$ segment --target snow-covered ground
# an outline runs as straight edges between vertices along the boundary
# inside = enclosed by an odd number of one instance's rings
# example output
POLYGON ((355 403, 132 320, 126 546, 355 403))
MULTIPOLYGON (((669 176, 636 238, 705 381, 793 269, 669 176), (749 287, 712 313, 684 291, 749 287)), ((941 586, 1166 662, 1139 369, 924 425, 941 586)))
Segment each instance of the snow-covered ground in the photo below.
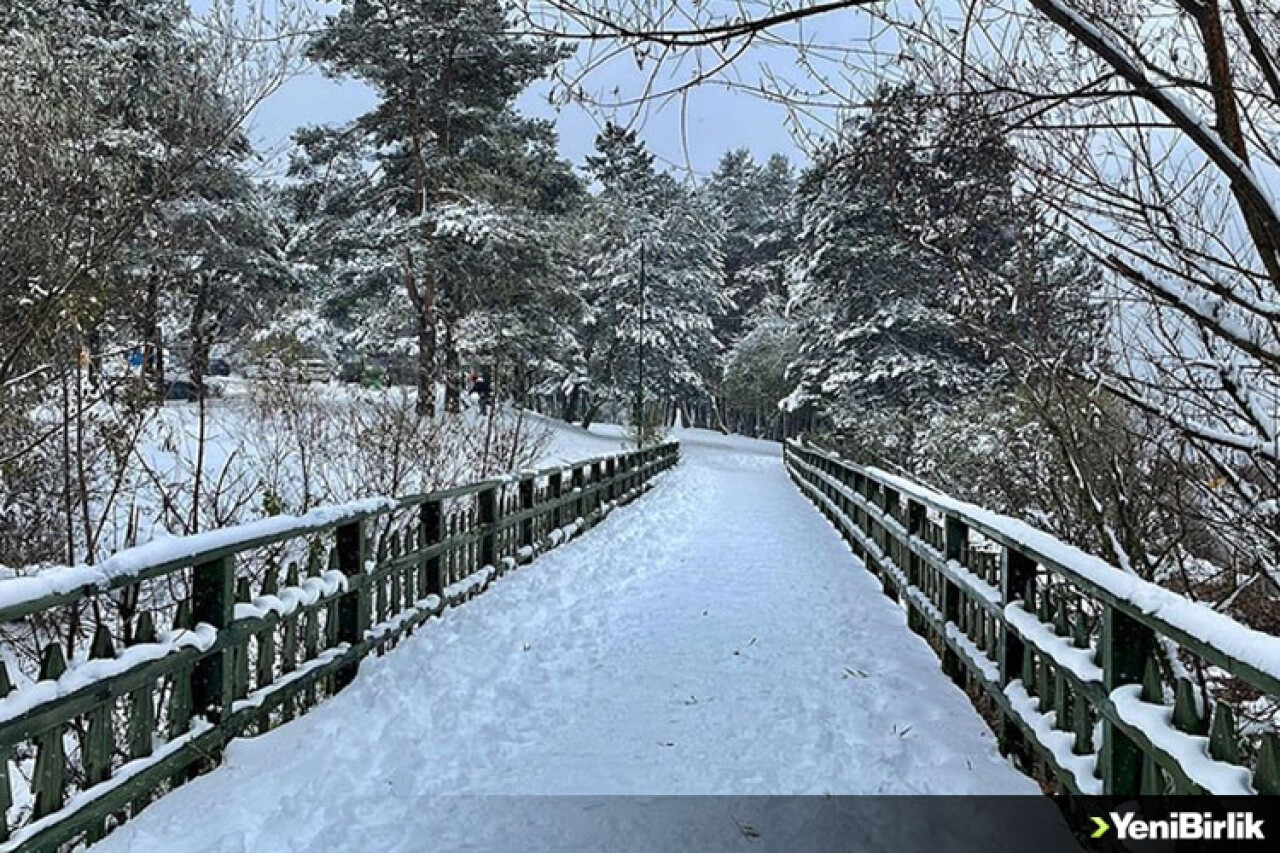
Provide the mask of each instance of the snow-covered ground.
MULTIPOLYGON (((431 624, 385 658, 367 660, 353 686, 302 719, 228 748, 225 766, 163 798, 95 849, 113 851, 656 849, 733 849, 761 839, 770 847, 788 833, 866 833, 867 849, 920 846, 942 829, 952 840, 1015 843, 1007 825, 981 819, 979 802, 937 806, 937 822, 901 821, 872 800, 663 799, 660 794, 1037 794, 1037 787, 998 756, 992 735, 961 692, 941 674, 936 658, 830 528, 786 479, 777 445, 689 430, 679 432, 686 459, 645 498, 613 515, 593 532, 500 581, 491 591, 431 624), (578 797, 496 797, 491 795, 585 795, 578 797)), ((617 446, 617 432, 559 434, 561 453, 617 446)))
MULTIPOLYGON (((128 452, 108 454, 100 439, 89 441, 90 496, 88 509, 94 534, 92 559, 88 558, 83 526, 77 526, 77 561, 97 563, 122 550, 153 540, 253 521, 274 513, 299 514, 315 508, 375 497, 394 497, 470 482, 512 469, 564 463, 621 451, 625 436, 622 428, 602 426, 591 432, 503 405, 491 425, 474 403, 457 416, 441 414, 422 422, 412 416, 414 394, 404 387, 373 390, 345 384, 262 384, 238 378, 216 379, 221 396, 207 401, 203 418, 195 402, 174 402, 141 411, 130 421, 104 403, 91 411, 91 422, 115 437, 114 449, 128 452), (196 472, 201 471, 198 512, 193 513, 196 472)), ((23 568, 0 566, 0 577, 50 567, 35 561, 23 568)))
POLYGON ((594 424, 589 431, 576 425, 525 410, 524 415, 534 429, 546 429, 550 435, 547 445, 541 456, 539 464, 546 465, 565 464, 592 457, 619 453, 629 447, 626 428, 612 424, 594 424))

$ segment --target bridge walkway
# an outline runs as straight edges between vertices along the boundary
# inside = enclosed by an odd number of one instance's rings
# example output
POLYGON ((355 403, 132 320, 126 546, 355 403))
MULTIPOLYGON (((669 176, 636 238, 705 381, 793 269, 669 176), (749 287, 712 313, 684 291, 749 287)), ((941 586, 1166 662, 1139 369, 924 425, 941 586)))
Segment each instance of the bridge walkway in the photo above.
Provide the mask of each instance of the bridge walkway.
MULTIPOLYGON (((651 495, 617 512, 589 534, 505 577, 490 593, 447 613, 383 658, 366 661, 355 684, 313 712, 264 736, 231 744, 223 767, 164 797, 95 848, 107 851, 498 849, 531 849, 530 836, 571 814, 594 844, 612 846, 627 825, 603 795, 735 794, 908 794, 1035 793, 1039 790, 998 755, 992 734, 962 693, 940 671, 937 659, 827 523, 787 480, 777 445, 683 429, 683 463, 660 480, 651 495), (591 795, 576 799, 494 798, 485 795, 591 795)), ((721 821, 739 841, 748 836, 735 817, 721 821)), ((684 827, 686 841, 700 830, 684 827)))

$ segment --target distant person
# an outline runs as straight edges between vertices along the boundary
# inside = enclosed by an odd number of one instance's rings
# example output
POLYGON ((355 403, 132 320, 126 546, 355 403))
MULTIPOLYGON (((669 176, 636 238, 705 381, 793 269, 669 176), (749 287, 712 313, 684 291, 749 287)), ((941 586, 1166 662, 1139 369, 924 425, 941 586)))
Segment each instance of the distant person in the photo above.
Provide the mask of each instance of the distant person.
POLYGON ((487 377, 483 375, 478 375, 474 380, 472 384, 472 392, 478 399, 481 413, 486 413, 490 404, 491 396, 491 389, 487 377))

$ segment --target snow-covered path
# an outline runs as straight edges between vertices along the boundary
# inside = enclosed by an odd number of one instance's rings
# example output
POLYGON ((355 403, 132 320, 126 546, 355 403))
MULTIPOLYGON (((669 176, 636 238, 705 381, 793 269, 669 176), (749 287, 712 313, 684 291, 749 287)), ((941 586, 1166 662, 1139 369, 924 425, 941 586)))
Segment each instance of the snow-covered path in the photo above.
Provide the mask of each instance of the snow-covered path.
MULTIPOLYGON (((527 849, 552 800, 448 797, 461 794, 561 794, 1036 793, 1038 788, 999 758, 989 731, 960 691, 941 674, 936 659, 828 525, 786 479, 777 445, 683 430, 684 461, 640 501, 616 513, 586 536, 509 575, 486 594, 434 622, 385 658, 367 661, 353 686, 312 713, 265 736, 232 744, 224 767, 165 797, 102 843, 102 851, 275 850, 527 849)), ((607 807, 594 816, 600 832, 620 831, 607 807)), ((580 800, 563 808, 592 813, 580 800)))

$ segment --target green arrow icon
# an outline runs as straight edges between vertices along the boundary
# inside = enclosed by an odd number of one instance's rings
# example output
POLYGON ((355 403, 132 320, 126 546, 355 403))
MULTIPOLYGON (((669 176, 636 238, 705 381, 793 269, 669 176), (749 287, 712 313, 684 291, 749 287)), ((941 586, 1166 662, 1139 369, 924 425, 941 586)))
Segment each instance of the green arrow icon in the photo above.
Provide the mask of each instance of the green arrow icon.
POLYGON ((1101 818, 1095 816, 1090 818, 1092 819, 1097 827, 1090 838, 1097 839, 1104 835, 1111 827, 1106 821, 1101 818))

